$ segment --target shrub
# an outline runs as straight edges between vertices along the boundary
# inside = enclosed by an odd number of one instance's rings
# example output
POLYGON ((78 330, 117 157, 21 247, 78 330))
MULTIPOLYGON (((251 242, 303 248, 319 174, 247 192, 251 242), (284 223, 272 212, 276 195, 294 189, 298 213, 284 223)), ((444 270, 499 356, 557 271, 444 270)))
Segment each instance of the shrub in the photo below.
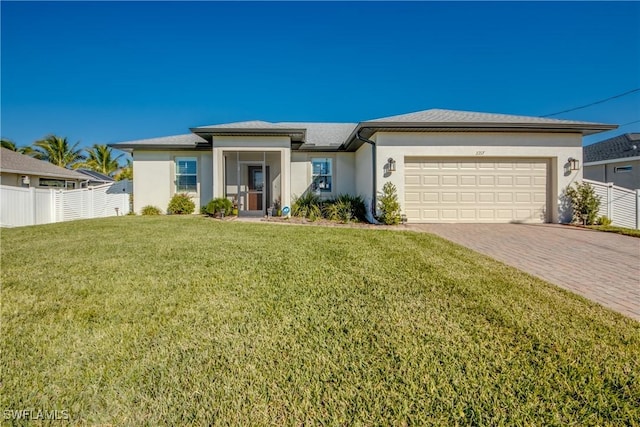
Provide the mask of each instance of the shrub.
POLYGON ((225 198, 217 198, 210 201, 206 206, 203 213, 208 214, 206 215, 214 216, 218 214, 222 214, 226 216, 232 214, 233 208, 233 203, 229 199, 225 198))
POLYGON ((573 187, 568 187, 566 190, 566 194, 570 200, 573 211, 572 216, 573 222, 578 223, 584 223, 583 215, 586 215, 586 224, 591 225, 595 223, 600 205, 600 197, 595 194, 595 189, 588 183, 582 183, 576 182, 573 187))
POLYGON ((600 216, 597 221, 597 225, 606 226, 607 226, 611 225, 612 221, 611 219, 606 216, 600 216))
POLYGON ((381 194, 378 200, 378 207, 380 214, 378 219, 386 225, 394 225, 399 224, 401 219, 400 214, 400 206, 395 185, 390 182, 386 182, 383 187, 381 194))
POLYGON ((366 222, 366 210, 363 199, 359 196, 353 196, 346 194, 340 194, 336 200, 324 204, 323 213, 327 219, 336 221, 349 222, 352 220, 366 222))
POLYGON ((319 196, 311 192, 306 192, 295 200, 292 205, 291 214, 294 216, 307 218, 312 221, 322 217, 322 206, 323 204, 319 196))
POLYGON ((144 215, 161 215, 162 213, 161 209, 155 206, 149 205, 145 206, 141 209, 141 214, 144 215))
POLYGON ((177 193, 171 199, 167 208, 167 214, 174 214, 179 215, 186 214, 190 214, 194 213, 195 209, 195 204, 188 194, 184 193, 177 193))

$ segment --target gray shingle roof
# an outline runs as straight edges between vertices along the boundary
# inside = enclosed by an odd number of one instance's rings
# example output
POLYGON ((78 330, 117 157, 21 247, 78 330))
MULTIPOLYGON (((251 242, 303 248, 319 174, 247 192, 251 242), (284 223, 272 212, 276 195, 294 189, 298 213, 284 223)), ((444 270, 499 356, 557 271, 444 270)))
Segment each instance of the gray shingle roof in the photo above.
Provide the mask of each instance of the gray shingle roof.
POLYGON ((195 148, 197 144, 206 143, 204 139, 197 135, 192 133, 187 134, 146 139, 107 144, 110 146, 117 149, 141 148, 145 147, 149 148, 160 147, 172 147, 191 148, 195 148))
POLYGON ((474 123, 519 124, 595 124, 588 122, 554 119, 541 117, 512 115, 492 113, 487 113, 439 109, 431 109, 422 111, 370 120, 366 122, 420 123, 474 123))
POLYGON ((0 148, 0 171, 3 172, 30 175, 46 176, 47 177, 80 180, 86 180, 85 176, 77 172, 60 167, 48 162, 36 159, 4 148, 0 148))
POLYGON ((263 121, 253 120, 255 121, 247 121, 227 123, 211 125, 204 126, 200 126, 192 129, 195 131, 199 130, 220 129, 273 129, 286 128, 283 126, 278 125, 280 124, 263 121))
POLYGON ((584 147, 583 150, 584 162, 586 163, 640 156, 640 133, 627 133, 598 142, 584 147))
POLYGON ((287 127, 306 129, 306 136, 305 143, 302 147, 303 149, 309 146, 338 146, 342 144, 357 125, 354 123, 328 123, 306 122, 280 122, 275 124, 287 127))
POLYGON ((551 131, 558 130, 562 131, 579 132, 585 135, 616 128, 615 125, 525 116, 436 109, 431 109, 412 113, 381 118, 358 123, 271 122, 261 121, 248 121, 220 124, 191 128, 192 134, 125 142, 108 145, 118 149, 153 148, 195 148, 199 145, 204 146, 210 145, 213 137, 220 135, 238 136, 243 135, 290 135, 294 148, 314 150, 324 147, 335 149, 356 149, 362 143, 355 138, 357 129, 365 139, 377 131, 418 131, 438 129, 451 131, 476 129, 483 130, 495 129, 500 130, 551 131))

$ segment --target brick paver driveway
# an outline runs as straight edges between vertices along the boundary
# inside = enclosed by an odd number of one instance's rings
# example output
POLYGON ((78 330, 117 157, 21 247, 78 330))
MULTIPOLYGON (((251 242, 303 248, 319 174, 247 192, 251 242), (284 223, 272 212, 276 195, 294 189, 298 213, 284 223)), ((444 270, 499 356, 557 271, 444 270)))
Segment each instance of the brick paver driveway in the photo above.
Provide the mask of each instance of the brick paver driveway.
POLYGON ((406 226, 414 230, 432 233, 484 254, 597 302, 609 308, 640 321, 640 238, 631 237, 568 226, 548 224, 540 225, 516 224, 415 224, 406 226))

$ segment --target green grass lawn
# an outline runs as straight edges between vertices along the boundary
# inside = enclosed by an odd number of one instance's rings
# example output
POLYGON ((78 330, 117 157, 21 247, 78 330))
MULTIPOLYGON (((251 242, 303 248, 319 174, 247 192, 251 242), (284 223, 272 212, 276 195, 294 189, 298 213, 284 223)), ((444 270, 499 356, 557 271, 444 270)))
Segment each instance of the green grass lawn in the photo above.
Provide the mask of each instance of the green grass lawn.
POLYGON ((149 425, 307 425, 638 425, 640 421, 640 324, 537 279, 431 235, 396 231, 224 222, 198 217, 123 217, 1 230, 2 295, 0 409, 67 410, 73 424, 149 425))
POLYGON ((640 237, 640 230, 636 229, 632 229, 628 228, 609 225, 608 226, 598 225, 592 225, 587 227, 596 230, 615 233, 635 237, 640 237))

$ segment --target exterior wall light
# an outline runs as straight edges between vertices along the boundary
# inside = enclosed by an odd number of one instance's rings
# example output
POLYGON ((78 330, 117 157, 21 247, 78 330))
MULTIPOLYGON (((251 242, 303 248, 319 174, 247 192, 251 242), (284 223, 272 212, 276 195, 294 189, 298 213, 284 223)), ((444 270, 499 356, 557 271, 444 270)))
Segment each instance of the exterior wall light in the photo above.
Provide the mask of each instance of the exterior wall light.
POLYGON ((387 171, 390 172, 395 172, 396 170, 396 162, 393 158, 389 157, 387 163, 387 171))
POLYGON ((575 171, 579 170, 579 160, 571 157, 568 160, 568 161, 570 168, 571 171, 575 171))

